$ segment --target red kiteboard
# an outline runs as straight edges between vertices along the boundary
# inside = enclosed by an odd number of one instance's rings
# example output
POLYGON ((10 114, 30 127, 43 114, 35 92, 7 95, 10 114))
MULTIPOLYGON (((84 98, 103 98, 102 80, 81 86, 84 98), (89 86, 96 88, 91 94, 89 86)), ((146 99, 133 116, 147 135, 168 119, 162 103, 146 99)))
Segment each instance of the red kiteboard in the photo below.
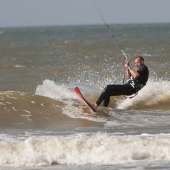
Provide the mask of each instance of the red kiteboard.
POLYGON ((80 100, 93 111, 96 112, 96 110, 92 107, 88 101, 86 101, 86 100, 81 93, 78 87, 77 88, 76 86, 75 91, 77 95, 79 100, 80 100))

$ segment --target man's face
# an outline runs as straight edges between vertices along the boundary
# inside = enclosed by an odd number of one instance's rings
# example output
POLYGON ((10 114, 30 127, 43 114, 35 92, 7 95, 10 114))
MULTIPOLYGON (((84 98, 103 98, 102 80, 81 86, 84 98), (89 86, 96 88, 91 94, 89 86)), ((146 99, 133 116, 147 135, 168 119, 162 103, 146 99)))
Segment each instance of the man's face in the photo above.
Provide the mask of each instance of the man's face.
POLYGON ((139 59, 141 58, 136 58, 135 61, 136 66, 139 70, 140 68, 140 67, 144 65, 144 61, 142 60, 139 59))

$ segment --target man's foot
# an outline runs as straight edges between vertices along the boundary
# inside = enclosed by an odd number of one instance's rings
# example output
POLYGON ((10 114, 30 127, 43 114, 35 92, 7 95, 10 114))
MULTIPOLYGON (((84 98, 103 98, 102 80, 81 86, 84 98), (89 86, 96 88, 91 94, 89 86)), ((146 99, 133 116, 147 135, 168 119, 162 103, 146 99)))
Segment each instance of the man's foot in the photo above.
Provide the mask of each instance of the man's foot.
POLYGON ((98 106, 96 103, 92 103, 88 102, 91 107, 96 111, 98 106))

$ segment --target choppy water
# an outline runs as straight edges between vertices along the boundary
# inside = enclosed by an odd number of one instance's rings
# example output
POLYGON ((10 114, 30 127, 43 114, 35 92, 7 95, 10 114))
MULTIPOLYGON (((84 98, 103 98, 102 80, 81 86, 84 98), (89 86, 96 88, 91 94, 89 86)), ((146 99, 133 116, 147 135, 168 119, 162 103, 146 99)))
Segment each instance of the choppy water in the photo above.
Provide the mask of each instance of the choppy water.
MULTIPOLYGON (((169 67, 170 61, 170 24, 142 24, 140 25, 114 25, 110 27, 120 45, 128 55, 131 65, 135 70, 134 58, 138 55, 143 56, 150 71, 150 76, 146 87, 141 90, 137 96, 131 99, 126 99, 121 96, 112 98, 108 108, 102 108, 96 113, 91 113, 89 109, 80 102, 74 92, 74 88, 78 86, 85 97, 88 101, 95 102, 106 84, 117 83, 122 84, 122 80, 124 75, 124 70, 107 40, 98 26, 43 27, 35 28, 0 28, 0 75, 1 79, 0 92, 0 169, 101 169, 170 169, 170 106, 169 102, 170 98, 170 71, 169 67)), ((105 30, 120 58, 124 62, 125 58, 106 29, 105 30)))

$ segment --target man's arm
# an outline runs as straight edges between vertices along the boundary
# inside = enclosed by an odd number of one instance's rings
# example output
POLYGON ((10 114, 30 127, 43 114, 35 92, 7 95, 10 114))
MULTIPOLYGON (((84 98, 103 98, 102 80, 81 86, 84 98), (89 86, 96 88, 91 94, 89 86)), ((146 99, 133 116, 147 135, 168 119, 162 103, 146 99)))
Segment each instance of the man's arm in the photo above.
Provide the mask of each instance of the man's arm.
POLYGON ((130 79, 131 75, 128 69, 127 70, 127 78, 130 79))
POLYGON ((129 79, 131 75, 135 78, 139 78, 140 76, 140 74, 132 69, 131 70, 130 64, 128 60, 126 60, 125 68, 127 69, 127 78, 129 79))
POLYGON ((129 71, 131 75, 135 78, 139 78, 140 76, 140 74, 132 69, 130 67, 129 71))

